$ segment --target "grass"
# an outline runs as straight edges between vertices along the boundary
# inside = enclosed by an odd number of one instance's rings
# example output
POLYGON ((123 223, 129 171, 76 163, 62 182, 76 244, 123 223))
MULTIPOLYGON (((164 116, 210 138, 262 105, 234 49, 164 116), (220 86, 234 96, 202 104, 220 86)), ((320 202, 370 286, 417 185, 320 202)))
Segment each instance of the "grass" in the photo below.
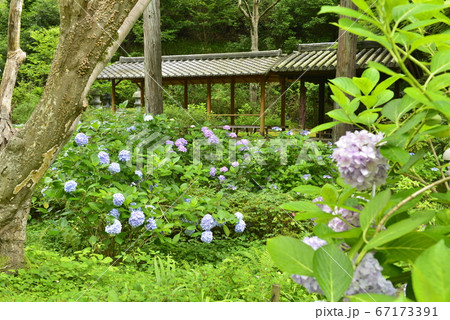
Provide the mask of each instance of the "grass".
POLYGON ((126 254, 112 267, 113 259, 92 252, 91 247, 68 254, 61 242, 51 242, 46 234, 48 229, 44 222, 30 225, 28 233, 29 242, 26 249, 28 267, 15 274, 0 274, 0 301, 146 301, 150 302, 173 301, 250 301, 259 302, 270 301, 272 284, 281 285, 281 301, 314 301, 318 299, 316 295, 311 295, 290 279, 289 275, 281 273, 273 264, 262 242, 256 241, 248 243, 241 240, 219 240, 207 245, 196 241, 182 242, 175 246, 159 245, 136 250, 133 254, 126 254))

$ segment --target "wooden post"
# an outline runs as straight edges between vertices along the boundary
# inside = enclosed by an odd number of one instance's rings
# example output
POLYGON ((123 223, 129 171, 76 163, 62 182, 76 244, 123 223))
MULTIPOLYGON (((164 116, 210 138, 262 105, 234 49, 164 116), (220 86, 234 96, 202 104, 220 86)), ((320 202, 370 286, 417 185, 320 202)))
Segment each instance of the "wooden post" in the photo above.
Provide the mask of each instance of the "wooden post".
POLYGON ((300 127, 304 130, 305 129, 306 121, 306 97, 307 91, 304 80, 303 82, 302 80, 300 83, 300 88, 299 115, 299 123, 300 127))
POLYGON ((276 284, 273 284, 272 289, 272 293, 271 302, 280 302, 280 293, 281 289, 280 285, 276 284))
POLYGON ((230 117, 231 122, 230 120, 231 125, 234 125, 235 123, 235 115, 234 117, 235 111, 235 79, 233 78, 231 79, 230 88, 230 113, 234 115, 230 117))
POLYGON ((286 89, 286 84, 285 77, 281 77, 281 82, 280 80, 281 88, 281 126, 284 127, 285 125, 286 116, 285 114, 286 92, 285 94, 286 89))
POLYGON ((116 113, 116 84, 115 79, 112 79, 112 87, 111 85, 112 91, 111 104, 112 112, 115 113, 116 113))
POLYGON ((264 79, 261 83, 261 87, 260 106, 260 134, 263 135, 265 134, 265 83, 264 79))
POLYGON ((141 82, 140 91, 140 95, 141 109, 142 111, 143 109, 146 114, 145 101, 145 82, 143 79, 141 82))
POLYGON ((188 86, 187 79, 184 84, 184 108, 187 109, 188 109, 188 86))
POLYGON ((207 114, 210 115, 211 113, 211 83, 212 82, 208 81, 207 86, 207 114))
POLYGON ((319 83, 319 106, 318 123, 320 124, 324 123, 325 109, 325 83, 324 81, 319 83))

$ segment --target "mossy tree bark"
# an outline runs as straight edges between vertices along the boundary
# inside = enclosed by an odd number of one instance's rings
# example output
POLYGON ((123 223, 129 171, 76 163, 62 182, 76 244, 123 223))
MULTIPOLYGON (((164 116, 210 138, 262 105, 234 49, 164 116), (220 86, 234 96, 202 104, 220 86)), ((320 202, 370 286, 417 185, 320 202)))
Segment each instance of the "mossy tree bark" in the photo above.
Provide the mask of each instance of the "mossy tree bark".
POLYGON ((112 56, 151 0, 59 0, 60 16, 60 38, 48 79, 41 99, 27 123, 11 137, 5 147, 0 152, 0 260, 4 262, 1 270, 16 269, 22 267, 24 262, 25 229, 33 190, 61 149, 73 134, 77 120, 86 107, 83 102, 92 83, 112 56))

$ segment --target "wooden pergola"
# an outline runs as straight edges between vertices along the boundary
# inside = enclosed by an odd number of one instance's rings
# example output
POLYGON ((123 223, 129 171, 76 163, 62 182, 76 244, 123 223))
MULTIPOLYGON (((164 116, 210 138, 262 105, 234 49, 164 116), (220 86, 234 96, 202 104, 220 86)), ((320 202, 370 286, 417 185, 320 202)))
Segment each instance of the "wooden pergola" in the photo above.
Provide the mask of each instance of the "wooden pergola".
MULTIPOLYGON (((297 50, 288 55, 282 54, 282 50, 248 52, 162 56, 162 85, 184 85, 184 109, 188 104, 188 86, 194 84, 202 84, 207 86, 207 111, 209 116, 225 116, 230 117, 230 124, 234 126, 236 116, 252 116, 259 117, 259 133, 264 134, 266 128, 265 123, 266 102, 265 98, 266 82, 278 82, 281 86, 281 92, 285 93, 287 82, 300 81, 300 124, 305 129, 306 113, 306 82, 311 82, 319 85, 318 124, 323 123, 325 114, 325 84, 330 79, 335 78, 337 58, 337 43, 298 44, 297 50), (253 114, 238 114, 235 105, 235 83, 260 83, 260 112, 253 114), (211 103, 211 86, 218 83, 230 83, 230 114, 213 114, 211 103)), ((112 84, 112 108, 115 112, 115 87, 123 80, 129 80, 137 84, 141 91, 141 105, 144 105, 144 57, 121 57, 119 61, 106 67, 100 74, 97 79, 102 80, 110 80, 112 84)), ((357 75, 361 74, 367 67, 369 61, 375 61, 391 68, 396 66, 395 62, 386 50, 374 42, 364 41, 359 43, 356 58, 357 75)), ((286 110, 284 93, 280 98, 281 107, 280 126, 285 127, 286 110)))

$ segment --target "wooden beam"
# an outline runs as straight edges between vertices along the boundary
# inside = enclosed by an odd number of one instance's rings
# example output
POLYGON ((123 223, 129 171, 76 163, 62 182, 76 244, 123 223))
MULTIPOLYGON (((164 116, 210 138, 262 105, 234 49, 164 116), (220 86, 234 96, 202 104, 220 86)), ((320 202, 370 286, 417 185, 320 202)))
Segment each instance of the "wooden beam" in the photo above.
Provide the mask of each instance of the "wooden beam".
POLYGON ((188 83, 186 79, 184 82, 184 108, 187 109, 188 109, 188 83))
POLYGON ((265 134, 265 81, 262 81, 261 83, 261 87, 260 106, 260 134, 263 135, 265 134))
MULTIPOLYGON (((235 113, 235 79, 233 78, 231 79, 230 88, 230 113, 234 115, 235 113)), ((235 124, 235 119, 233 115, 230 119, 231 126, 235 124)))
POLYGON ((307 91, 304 80, 303 82, 302 80, 300 83, 300 88, 299 115, 299 123, 300 127, 304 130, 305 129, 306 121, 306 97, 307 91))
POLYGON ((285 126, 286 114, 285 115, 286 99, 286 95, 285 90, 286 92, 286 81, 285 77, 281 77, 280 81, 281 87, 281 126, 285 126))
POLYGON ((111 90, 112 90, 111 103, 112 112, 115 113, 116 113, 116 84, 115 79, 110 80, 112 81, 111 90))
POLYGON ((207 86, 207 114, 210 115, 211 113, 211 83, 212 82, 208 81, 207 86))
POLYGON ((325 79, 323 83, 322 81, 319 85, 319 109, 318 120, 318 124, 320 124, 324 123, 325 113, 325 79))

